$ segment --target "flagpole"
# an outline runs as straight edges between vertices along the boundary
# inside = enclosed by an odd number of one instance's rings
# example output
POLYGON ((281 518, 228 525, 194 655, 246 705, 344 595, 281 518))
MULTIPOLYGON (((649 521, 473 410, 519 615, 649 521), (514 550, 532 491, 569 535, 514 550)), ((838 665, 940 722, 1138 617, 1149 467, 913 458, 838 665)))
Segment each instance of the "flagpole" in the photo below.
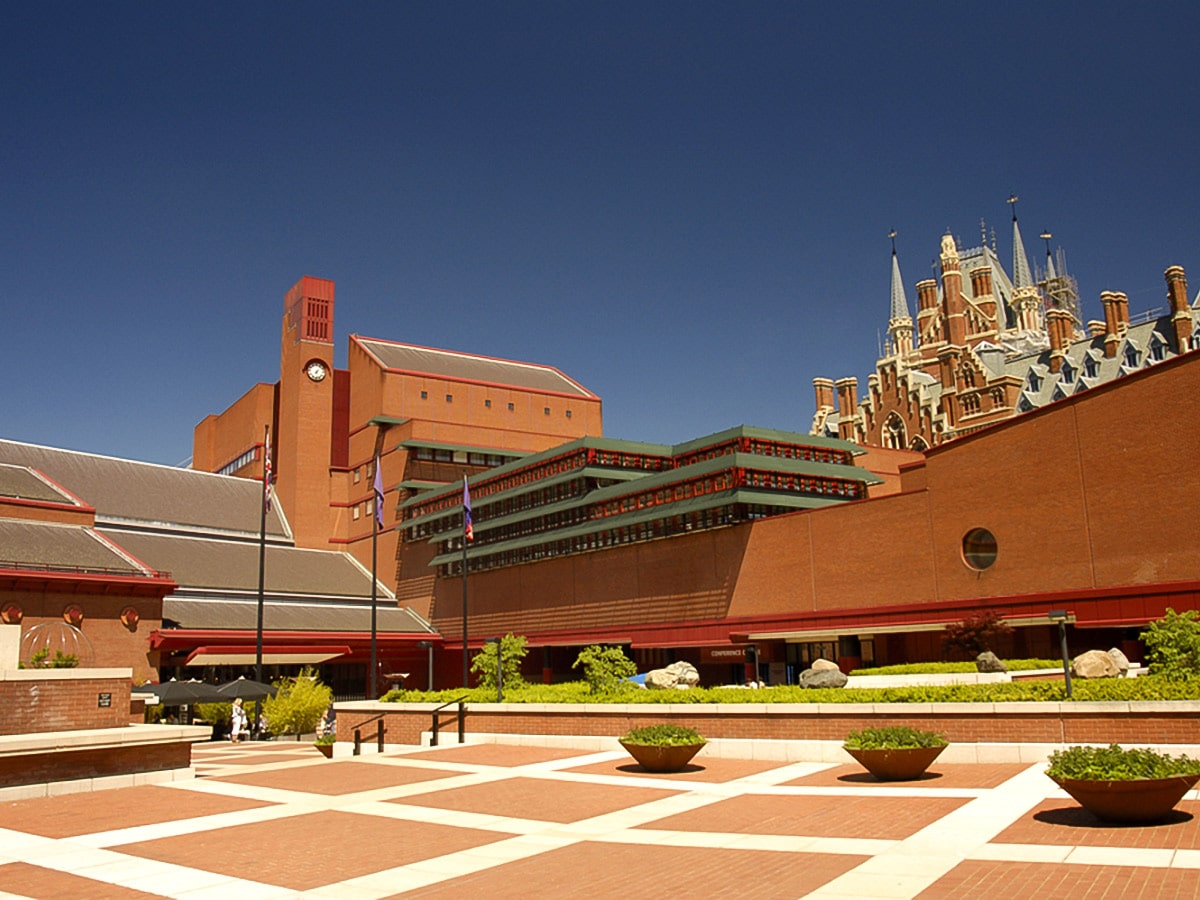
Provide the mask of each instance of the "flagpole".
POLYGON ((256 649, 255 680, 261 683, 263 678, 262 671, 264 608, 265 545, 266 517, 270 502, 270 491, 271 469, 269 424, 264 427, 263 474, 263 497, 260 506, 260 537, 257 606, 256 649))
POLYGON ((467 576, 468 559, 467 554, 467 545, 471 537, 471 512, 466 473, 463 477, 463 517, 462 556, 461 564, 462 576, 462 676, 464 689, 469 687, 468 646, 468 599, 467 576))
POLYGON ((372 560, 370 665, 367 689, 367 699, 376 700, 377 684, 377 538, 383 514, 382 510, 383 498, 382 481, 380 469, 380 459, 377 452, 375 459, 375 467, 373 483, 374 499, 374 509, 372 535, 372 560))

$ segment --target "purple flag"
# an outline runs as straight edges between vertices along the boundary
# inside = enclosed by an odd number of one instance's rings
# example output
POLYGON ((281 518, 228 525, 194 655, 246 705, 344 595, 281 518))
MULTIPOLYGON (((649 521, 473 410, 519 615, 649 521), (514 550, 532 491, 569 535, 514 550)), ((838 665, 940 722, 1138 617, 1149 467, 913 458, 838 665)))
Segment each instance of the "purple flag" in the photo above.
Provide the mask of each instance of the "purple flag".
POLYGON ((375 519, 378 526, 382 528, 384 524, 384 514, 383 510, 384 502, 384 492, 380 467, 380 460, 377 454, 375 461, 374 488, 375 510, 375 519))
POLYGON ((473 541, 473 532, 472 513, 469 493, 466 476, 464 474, 463 483, 463 507, 464 529, 466 540, 473 541))

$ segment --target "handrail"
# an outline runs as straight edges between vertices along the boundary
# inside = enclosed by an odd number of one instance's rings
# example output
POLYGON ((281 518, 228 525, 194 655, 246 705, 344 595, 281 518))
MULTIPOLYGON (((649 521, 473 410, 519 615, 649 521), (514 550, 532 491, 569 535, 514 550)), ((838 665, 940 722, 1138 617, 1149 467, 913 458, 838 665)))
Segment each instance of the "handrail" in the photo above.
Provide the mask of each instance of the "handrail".
POLYGON ((357 756, 361 755, 361 731, 362 727, 372 722, 377 722, 376 736, 377 740, 377 748, 379 753, 384 752, 384 736, 385 732, 384 719, 385 713, 380 713, 375 716, 358 723, 354 729, 354 740, 353 755, 357 756))
POLYGON ((463 744, 465 740, 465 711, 464 702, 469 695, 464 695, 456 699, 448 701, 432 710, 430 746, 437 746, 440 722, 438 714, 447 707, 457 704, 458 743, 463 744))

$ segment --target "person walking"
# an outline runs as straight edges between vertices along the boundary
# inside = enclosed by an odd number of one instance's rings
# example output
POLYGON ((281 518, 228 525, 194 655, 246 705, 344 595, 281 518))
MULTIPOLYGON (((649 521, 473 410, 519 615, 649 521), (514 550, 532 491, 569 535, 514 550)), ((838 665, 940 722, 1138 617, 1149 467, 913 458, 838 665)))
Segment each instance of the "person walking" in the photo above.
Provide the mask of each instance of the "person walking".
POLYGON ((235 698, 232 706, 230 740, 234 743, 240 743, 242 736, 246 733, 248 724, 247 715, 243 706, 243 702, 241 698, 235 698))

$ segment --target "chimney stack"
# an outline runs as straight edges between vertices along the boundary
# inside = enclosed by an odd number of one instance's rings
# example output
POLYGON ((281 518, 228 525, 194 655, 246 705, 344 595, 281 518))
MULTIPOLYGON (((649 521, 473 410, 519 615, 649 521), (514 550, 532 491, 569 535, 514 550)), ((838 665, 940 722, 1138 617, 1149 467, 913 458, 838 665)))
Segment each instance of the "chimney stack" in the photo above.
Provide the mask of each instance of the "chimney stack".
POLYGON ((1174 265, 1165 270, 1165 274, 1172 327, 1174 332, 1179 353, 1187 352, 1191 347, 1192 317, 1188 302, 1188 287, 1185 272, 1181 266, 1174 265))
POLYGON ((834 387, 834 383, 831 379, 818 377, 813 379, 816 407, 818 411, 827 410, 833 411, 834 406, 833 393, 834 387))
POLYGON ((1119 342, 1120 318, 1119 306, 1116 293, 1111 291, 1103 291, 1099 297, 1105 314, 1105 358, 1113 358, 1116 354, 1116 349, 1119 342))
POLYGON ((853 377, 839 379, 836 383, 838 402, 838 419, 839 437, 844 440, 854 440, 854 425, 856 420, 858 403, 857 390, 857 378, 853 377))

